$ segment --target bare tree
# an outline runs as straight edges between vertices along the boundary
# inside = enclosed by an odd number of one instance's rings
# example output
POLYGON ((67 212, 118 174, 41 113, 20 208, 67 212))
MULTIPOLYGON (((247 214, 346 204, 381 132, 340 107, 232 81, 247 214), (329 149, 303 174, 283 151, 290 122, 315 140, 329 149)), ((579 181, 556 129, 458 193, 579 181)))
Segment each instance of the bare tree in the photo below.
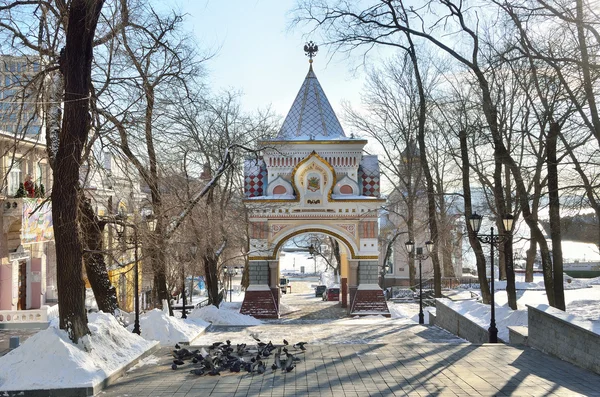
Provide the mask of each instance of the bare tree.
MULTIPOLYGON (((426 211, 423 196, 425 186, 415 132, 418 127, 418 101, 412 64, 406 55, 396 57, 380 70, 372 70, 369 75, 362 100, 366 108, 366 112, 357 111, 347 106, 346 113, 349 123, 355 130, 368 135, 380 144, 382 154, 380 162, 383 175, 393 188, 387 208, 392 221, 397 228, 401 227, 406 229, 409 240, 414 240, 416 235, 421 235, 425 226, 426 211)), ((409 261, 409 285, 415 285, 415 261, 409 261)))
MULTIPOLYGON (((473 28, 469 25, 471 14, 476 11, 463 3, 449 0, 440 0, 440 6, 435 6, 430 2, 431 7, 417 8, 405 8, 404 1, 381 1, 355 6, 348 3, 337 3, 331 6, 325 1, 314 1, 308 0, 300 3, 297 14, 298 22, 303 21, 322 27, 324 32, 331 38, 331 43, 350 50, 362 45, 369 47, 377 45, 404 47, 411 45, 411 38, 426 40, 447 53, 473 74, 480 90, 482 108, 493 144, 495 163, 506 165, 514 179, 521 209, 525 220, 541 249, 546 291, 550 305, 555 306, 551 260, 547 243, 542 232, 533 218, 527 196, 527 190, 519 165, 514 159, 504 143, 498 124, 498 110, 491 93, 488 75, 480 60, 481 42, 477 26, 473 28), (434 24, 432 29, 427 29, 423 22, 428 10, 435 10, 440 23, 434 24), (441 29, 458 28, 450 41, 441 29), (413 20, 418 28, 411 27, 411 21, 413 20), (461 43, 460 49, 456 44, 461 43)), ((502 198, 503 184, 498 172, 494 178, 495 203, 498 213, 505 213, 506 206, 502 198)))

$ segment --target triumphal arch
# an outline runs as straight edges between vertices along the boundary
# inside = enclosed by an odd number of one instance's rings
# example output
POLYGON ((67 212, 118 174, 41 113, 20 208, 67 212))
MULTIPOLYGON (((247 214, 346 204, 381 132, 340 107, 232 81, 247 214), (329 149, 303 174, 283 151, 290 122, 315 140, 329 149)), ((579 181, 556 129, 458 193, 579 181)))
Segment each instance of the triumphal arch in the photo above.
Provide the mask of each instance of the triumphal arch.
POLYGON ((308 73, 277 137, 260 143, 262 157, 245 160, 245 205, 249 212, 250 243, 249 264, 249 284, 240 312, 260 318, 279 318, 279 252, 283 244, 292 237, 304 233, 321 233, 338 239, 342 253, 341 280, 341 304, 352 315, 389 314, 383 292, 378 284, 378 210, 385 200, 380 198, 380 176, 377 156, 365 154, 363 150, 368 141, 346 136, 312 68, 313 52, 307 51, 311 61, 308 73))

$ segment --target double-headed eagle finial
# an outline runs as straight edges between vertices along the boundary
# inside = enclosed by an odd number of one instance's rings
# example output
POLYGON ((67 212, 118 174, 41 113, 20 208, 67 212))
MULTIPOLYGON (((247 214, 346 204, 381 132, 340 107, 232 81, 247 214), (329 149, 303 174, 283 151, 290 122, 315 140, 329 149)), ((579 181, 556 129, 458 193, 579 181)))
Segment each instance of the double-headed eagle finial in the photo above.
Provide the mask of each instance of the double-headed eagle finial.
POLYGON ((316 56, 316 54, 318 51, 318 46, 312 41, 307 42, 304 46, 305 55, 309 57, 309 63, 313 64, 312 63, 312 58, 316 56))

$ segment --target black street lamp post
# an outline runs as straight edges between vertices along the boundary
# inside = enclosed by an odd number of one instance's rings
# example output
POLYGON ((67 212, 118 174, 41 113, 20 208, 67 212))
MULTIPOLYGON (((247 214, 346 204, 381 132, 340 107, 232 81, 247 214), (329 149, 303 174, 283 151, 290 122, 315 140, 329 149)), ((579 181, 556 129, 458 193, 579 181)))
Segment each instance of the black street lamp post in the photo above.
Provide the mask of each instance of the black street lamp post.
MULTIPOLYGON (((309 253, 314 261, 314 271, 315 275, 317 273, 316 264, 316 251, 312 243, 311 244, 308 248, 309 253)), ((310 257, 307 259, 311 259, 310 257)))
POLYGON ((230 303, 232 300, 232 278, 238 274, 238 268, 236 267, 232 269, 231 267, 225 267, 224 270, 226 276, 228 276, 228 280, 230 297, 230 303))
MULTIPOLYGON (((193 304, 193 300, 194 282, 194 274, 193 269, 194 271, 195 266, 192 266, 192 274, 190 284, 190 304, 193 304)), ((195 260, 198 248, 197 244, 195 242, 191 244, 190 249, 191 256, 193 261, 195 260)))
MULTIPOLYGON (((120 211, 116 217, 117 222, 115 223, 118 238, 120 241, 129 243, 134 245, 134 307, 135 315, 133 333, 140 335, 141 333, 139 317, 140 316, 139 293, 139 260, 138 249, 139 245, 138 230, 138 224, 131 224, 126 222, 127 216, 124 211, 120 211), (129 241, 126 241, 124 237, 126 227, 131 227, 133 230, 133 239, 129 241)), ((156 221, 151 214, 144 217, 149 231, 153 233, 156 223, 156 221)))
POLYGON ((185 283, 185 263, 186 262, 182 261, 182 315, 181 319, 186 319, 187 317, 186 307, 187 301, 186 303, 185 283))
POLYGON ((135 310, 135 314, 134 327, 132 332, 140 335, 141 333, 139 321, 139 316, 140 312, 139 305, 139 277, 138 254, 138 237, 137 226, 133 227, 134 239, 135 243, 134 250, 134 292, 135 296, 134 300, 135 310))
MULTIPOLYGON (((186 307, 187 305, 185 287, 185 262, 186 258, 184 256, 182 259, 182 286, 181 284, 182 292, 182 319, 187 319, 187 312, 186 307)), ((191 260, 195 257, 197 250, 197 245, 193 242, 190 246, 190 254, 191 260)), ((190 290, 190 297, 192 293, 192 290, 190 290)))
POLYGON ((469 222, 475 236, 479 241, 485 244, 490 244, 490 294, 491 300, 490 325, 488 329, 489 339, 489 343, 498 343, 498 331, 495 320, 495 295, 494 282, 494 246, 503 242, 510 234, 512 230, 514 219, 512 215, 508 214, 503 216, 503 224, 506 234, 498 234, 494 235, 494 227, 490 227, 490 235, 478 235, 483 217, 474 212, 469 219, 469 222))
MULTIPOLYGON (((424 324, 424 316, 422 298, 422 260, 428 259, 431 252, 432 252, 434 245, 433 241, 426 241, 425 246, 427 251, 427 255, 423 253, 423 247, 417 247, 416 250, 415 258, 419 260, 419 324, 424 324)), ((415 247, 415 243, 409 240, 405 244, 408 253, 411 254, 413 253, 415 247)))

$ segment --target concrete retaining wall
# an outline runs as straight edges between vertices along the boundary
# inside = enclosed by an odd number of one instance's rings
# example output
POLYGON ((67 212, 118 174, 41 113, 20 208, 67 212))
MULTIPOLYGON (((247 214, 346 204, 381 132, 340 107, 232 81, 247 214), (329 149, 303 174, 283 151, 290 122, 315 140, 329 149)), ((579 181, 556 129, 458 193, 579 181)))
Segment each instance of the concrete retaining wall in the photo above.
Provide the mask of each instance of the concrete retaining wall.
POLYGON ((528 306, 528 337, 527 344, 532 347, 578 366, 600 374, 600 327, 598 323, 582 319, 546 305, 528 306))
MULTIPOLYGON (((473 343, 488 343, 489 339, 488 331, 479 325, 463 316, 452 309, 445 303, 451 301, 448 299, 440 298, 436 300, 436 312, 434 321, 436 326, 445 329, 450 332, 473 343)), ((502 342, 499 338, 498 340, 502 342)))

